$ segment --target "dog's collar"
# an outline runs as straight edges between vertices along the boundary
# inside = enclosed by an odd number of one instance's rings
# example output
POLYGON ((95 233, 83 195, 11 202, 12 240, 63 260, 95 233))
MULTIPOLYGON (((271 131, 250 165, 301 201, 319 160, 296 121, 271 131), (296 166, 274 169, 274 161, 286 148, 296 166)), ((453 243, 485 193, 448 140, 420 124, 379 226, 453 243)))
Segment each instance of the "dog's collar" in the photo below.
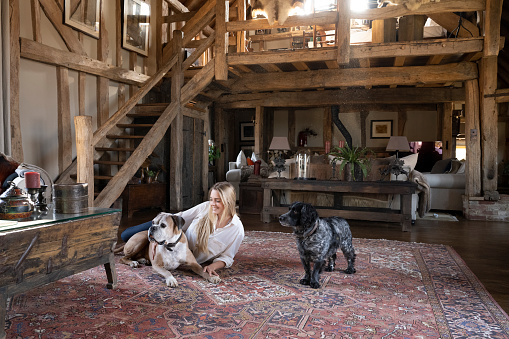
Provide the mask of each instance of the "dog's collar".
POLYGON ((306 232, 301 235, 297 235, 302 238, 306 238, 313 234, 317 229, 319 225, 319 219, 317 219, 312 229, 306 232))
POLYGON ((167 250, 172 251, 173 251, 173 246, 174 248, 181 239, 183 234, 182 230, 178 238, 175 242, 170 243, 166 243, 164 246, 167 250))

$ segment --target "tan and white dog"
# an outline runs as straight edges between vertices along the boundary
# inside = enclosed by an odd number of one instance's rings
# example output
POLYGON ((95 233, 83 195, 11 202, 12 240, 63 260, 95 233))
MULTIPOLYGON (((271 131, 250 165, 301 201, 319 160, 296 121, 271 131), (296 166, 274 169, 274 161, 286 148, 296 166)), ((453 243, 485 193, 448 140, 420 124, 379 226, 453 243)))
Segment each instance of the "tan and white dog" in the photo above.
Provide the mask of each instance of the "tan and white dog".
POLYGON ((139 232, 132 236, 123 247, 124 257, 120 259, 120 262, 135 268, 142 264, 146 264, 150 263, 155 271, 166 279, 167 286, 172 287, 178 287, 177 281, 169 270, 173 270, 182 265, 188 265, 197 274, 201 276, 208 281, 214 283, 218 283, 222 280, 217 276, 212 276, 205 272, 200 264, 198 264, 193 254, 189 248, 187 239, 182 229, 185 222, 180 216, 168 213, 160 213, 152 220, 152 225, 148 231, 148 237, 146 232, 139 232))

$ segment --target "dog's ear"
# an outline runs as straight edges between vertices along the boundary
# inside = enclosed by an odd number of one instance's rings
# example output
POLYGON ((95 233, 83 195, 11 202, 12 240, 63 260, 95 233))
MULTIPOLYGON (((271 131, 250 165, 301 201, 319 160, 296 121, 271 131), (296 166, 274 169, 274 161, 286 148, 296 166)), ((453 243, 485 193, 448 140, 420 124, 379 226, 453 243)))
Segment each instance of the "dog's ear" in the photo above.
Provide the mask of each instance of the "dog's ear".
POLYGON ((171 215, 172 218, 175 225, 177 225, 177 226, 179 230, 182 229, 183 225, 185 224, 185 220, 181 217, 177 215, 171 215))
POLYGON ((301 224, 306 225, 311 225, 316 222, 317 218, 318 218, 318 214, 316 210, 312 205, 308 204, 302 204, 301 214, 300 218, 301 220, 301 224))
POLYGON ((300 203, 302 202, 297 201, 295 202, 294 202, 290 205, 289 210, 291 210, 297 208, 297 206, 298 206, 303 203, 300 203))

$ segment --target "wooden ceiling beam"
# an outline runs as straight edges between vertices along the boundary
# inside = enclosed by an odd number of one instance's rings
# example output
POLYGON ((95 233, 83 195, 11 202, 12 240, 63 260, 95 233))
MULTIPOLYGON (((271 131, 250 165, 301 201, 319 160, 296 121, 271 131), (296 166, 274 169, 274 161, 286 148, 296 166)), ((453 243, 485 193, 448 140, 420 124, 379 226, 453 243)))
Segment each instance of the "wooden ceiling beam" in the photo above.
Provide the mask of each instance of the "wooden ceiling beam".
POLYGON ((386 6, 388 7, 370 9, 358 12, 351 12, 351 19, 357 19, 378 20, 404 16, 407 15, 427 15, 436 13, 451 12, 485 11, 485 2, 481 0, 441 0, 440 2, 436 1, 423 4, 418 8, 414 10, 409 10, 404 6, 386 6))
MULTIPOLYGON (((481 52, 483 47, 483 38, 471 38, 469 39, 454 39, 448 40, 442 39, 405 42, 397 42, 373 44, 361 45, 352 45, 350 49, 350 59, 358 59, 365 58, 367 54, 372 58, 428 56, 454 54, 460 54, 481 52)), ((322 61, 337 61, 337 48, 320 48, 318 49, 306 49, 290 51, 271 51, 244 53, 229 53, 227 57, 229 65, 249 64, 297 62, 301 61, 305 62, 322 61)))
POLYGON ((465 92, 463 88, 398 88, 394 89, 386 88, 367 89, 361 88, 350 89, 298 92, 261 93, 245 94, 229 94, 221 96, 216 103, 216 104, 226 108, 252 108, 257 106, 276 107, 298 107, 325 106, 339 104, 432 104, 443 102, 461 102, 465 100, 465 92))
POLYGON ((415 85, 462 81, 475 79, 479 76, 476 63, 461 62, 457 63, 442 65, 404 67, 384 67, 364 69, 341 69, 333 70, 327 69, 302 72, 284 72, 275 77, 270 74, 246 74, 236 82, 234 91, 238 93, 245 92, 270 91, 275 90, 291 90, 325 88, 337 88, 343 86, 379 86, 396 84, 401 85, 415 85))

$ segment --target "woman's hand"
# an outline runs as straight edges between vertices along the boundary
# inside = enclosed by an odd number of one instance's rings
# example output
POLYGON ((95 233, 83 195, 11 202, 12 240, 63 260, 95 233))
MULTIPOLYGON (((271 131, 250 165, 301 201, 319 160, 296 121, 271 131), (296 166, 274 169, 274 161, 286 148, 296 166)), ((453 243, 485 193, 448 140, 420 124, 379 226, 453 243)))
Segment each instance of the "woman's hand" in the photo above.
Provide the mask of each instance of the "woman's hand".
POLYGON ((216 261, 211 264, 206 266, 203 268, 203 272, 205 272, 212 276, 218 276, 216 269, 224 268, 225 267, 225 263, 221 261, 216 261))

